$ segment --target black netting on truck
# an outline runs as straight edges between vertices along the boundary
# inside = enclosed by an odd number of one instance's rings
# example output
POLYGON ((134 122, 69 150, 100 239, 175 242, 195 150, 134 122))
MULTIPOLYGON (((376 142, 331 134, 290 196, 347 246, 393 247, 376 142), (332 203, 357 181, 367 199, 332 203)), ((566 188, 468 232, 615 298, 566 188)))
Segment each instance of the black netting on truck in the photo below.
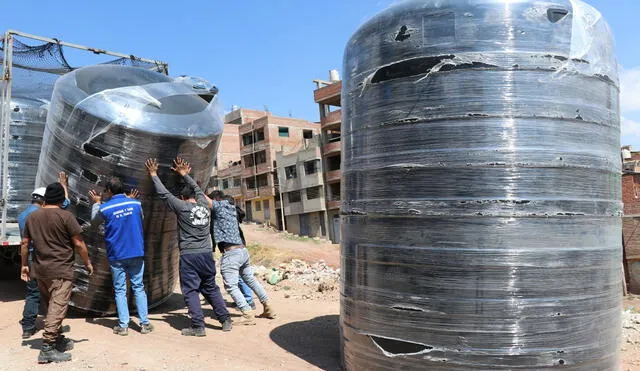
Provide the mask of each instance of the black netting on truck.
MULTIPOLYGON (((102 60, 81 59, 74 66, 70 65, 75 59, 66 56, 70 49, 56 43, 46 43, 13 35, 12 58, 11 114, 9 148, 9 160, 7 192, 7 222, 16 222, 20 212, 29 205, 34 187, 39 155, 48 108, 55 82, 60 76, 88 63, 116 64, 160 71, 163 67, 134 58, 114 58, 102 56, 102 60)), ((3 63, 5 44, 4 38, 0 38, 0 63, 3 63)), ((88 51, 82 52, 86 54, 94 54, 88 51)))

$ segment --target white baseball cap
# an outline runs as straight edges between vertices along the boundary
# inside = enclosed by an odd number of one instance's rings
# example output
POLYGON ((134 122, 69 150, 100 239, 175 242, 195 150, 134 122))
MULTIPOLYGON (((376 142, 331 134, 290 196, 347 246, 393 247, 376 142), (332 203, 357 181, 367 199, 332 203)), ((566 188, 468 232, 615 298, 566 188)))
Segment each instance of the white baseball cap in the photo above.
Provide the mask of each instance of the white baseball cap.
POLYGON ((31 195, 33 200, 43 200, 45 196, 46 188, 44 187, 39 187, 34 190, 31 195))

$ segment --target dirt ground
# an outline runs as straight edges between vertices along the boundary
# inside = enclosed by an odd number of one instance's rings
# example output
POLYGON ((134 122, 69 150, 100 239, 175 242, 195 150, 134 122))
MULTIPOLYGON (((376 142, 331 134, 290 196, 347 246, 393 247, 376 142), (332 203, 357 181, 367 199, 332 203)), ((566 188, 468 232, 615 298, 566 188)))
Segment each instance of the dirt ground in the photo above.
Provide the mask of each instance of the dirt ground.
MULTIPOLYGON (((71 332, 67 336, 76 342, 72 361, 60 364, 38 365, 36 360, 42 341, 40 332, 24 342, 20 337, 21 329, 18 322, 21 317, 25 289, 22 282, 15 278, 0 281, 0 370, 210 370, 216 368, 239 370, 340 370, 338 314, 339 306, 337 291, 318 296, 311 294, 312 288, 283 282, 279 287, 264 283, 278 312, 278 318, 274 320, 258 319, 256 326, 235 326, 230 333, 223 333, 217 321, 212 319, 211 307, 202 302, 207 318, 207 336, 202 338, 182 337, 179 330, 189 325, 186 309, 178 287, 172 297, 160 307, 152 310, 149 317, 155 327, 155 332, 142 336, 132 324, 128 337, 113 335, 111 329, 117 322, 116 317, 86 318, 77 314, 70 314, 64 324, 71 325, 71 332)), ((310 261, 323 260, 336 268, 339 264, 339 247, 322 241, 304 241, 292 240, 254 225, 244 225, 247 241, 259 241, 262 263, 294 258, 310 261)), ((233 317, 239 317, 239 312, 234 308, 230 308, 233 317)), ((227 302, 232 303, 231 297, 224 293, 227 302)))
MULTIPOLYGON (((72 362, 58 364, 38 365, 36 360, 41 342, 41 332, 24 342, 20 337, 21 331, 19 324, 23 304, 24 284, 16 278, 0 281, 0 370, 208 370, 220 367, 235 370, 340 370, 340 358, 338 318, 339 312, 339 296, 337 290, 319 294, 315 288, 285 280, 276 286, 265 285, 278 312, 278 318, 274 320, 258 319, 256 326, 236 326, 230 333, 223 333, 217 321, 211 319, 212 309, 203 303, 207 320, 207 336, 202 338, 182 337, 179 329, 190 325, 178 287, 167 302, 149 314, 156 331, 142 336, 133 324, 127 337, 113 335, 111 329, 117 322, 115 317, 89 318, 76 314, 69 315, 65 323, 71 326, 71 332, 67 336, 76 341, 72 362)), ((256 254, 259 261, 266 266, 295 258, 311 263, 321 260, 334 267, 339 267, 339 247, 322 241, 303 241, 271 232, 254 225, 244 225, 247 241, 258 241, 260 245, 256 254)), ((626 336, 622 346, 623 371, 640 371, 640 343, 628 341, 626 336)), ((624 308, 631 312, 640 312, 640 296, 630 296, 625 299, 624 308)), ((636 327, 624 330, 640 339, 640 320, 636 327)), ((239 312, 231 307, 232 316, 237 317, 239 312)), ((225 298, 230 304, 231 298, 225 293, 225 298)))

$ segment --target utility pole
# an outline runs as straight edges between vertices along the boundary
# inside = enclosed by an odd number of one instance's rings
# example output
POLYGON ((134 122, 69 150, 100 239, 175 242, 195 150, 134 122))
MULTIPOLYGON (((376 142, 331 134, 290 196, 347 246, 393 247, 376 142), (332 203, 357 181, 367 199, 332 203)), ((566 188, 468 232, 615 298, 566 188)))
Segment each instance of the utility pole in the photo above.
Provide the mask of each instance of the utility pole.
POLYGON ((282 187, 283 185, 282 180, 280 176, 279 168, 280 167, 276 166, 276 175, 278 179, 278 191, 280 196, 281 206, 281 215, 283 230, 283 232, 286 232, 285 216, 284 197, 283 199, 282 187))

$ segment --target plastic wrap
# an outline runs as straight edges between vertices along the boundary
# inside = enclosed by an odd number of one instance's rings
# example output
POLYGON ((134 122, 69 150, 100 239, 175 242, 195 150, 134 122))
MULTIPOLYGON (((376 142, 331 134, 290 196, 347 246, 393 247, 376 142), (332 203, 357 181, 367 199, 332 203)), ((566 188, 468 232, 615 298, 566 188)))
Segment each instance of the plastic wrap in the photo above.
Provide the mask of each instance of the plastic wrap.
POLYGON ((17 97, 13 97, 10 104, 11 112, 9 151, 7 204, 7 221, 16 223, 18 215, 31 203, 31 192, 34 190, 38 159, 40 152, 44 128, 46 121, 48 101, 17 97))
POLYGON ((621 297, 621 213, 618 79, 611 34, 599 12, 579 1, 433 0, 407 1, 393 6, 364 24, 349 41, 345 54, 343 93, 343 163, 341 324, 344 366, 347 370, 396 369, 457 370, 520 369, 618 370, 619 364, 621 297))
MULTIPOLYGON (((29 205, 35 182, 37 166, 46 118, 48 105, 55 83, 59 76, 76 69, 68 64, 68 56, 64 53, 67 49, 55 42, 43 43, 16 35, 12 35, 11 82, 11 112, 8 171, 6 189, 7 194, 0 196, 6 199, 7 222, 16 222, 18 214, 29 205)), ((104 61, 103 57, 101 63, 132 66, 148 69, 161 70, 165 67, 142 61, 133 57, 104 61)), ((0 35, 0 62, 4 57, 5 39, 0 35)), ((0 194, 6 191, 1 187, 0 194)), ((0 166, 0 175, 3 170, 0 166)))
MULTIPOLYGON (((90 221, 91 209, 87 194, 90 188, 102 192, 105 184, 113 175, 124 181, 126 189, 137 188, 141 191, 144 216, 145 248, 145 272, 144 279, 150 308, 158 305, 172 293, 176 282, 179 257, 176 217, 154 194, 151 180, 143 163, 148 157, 157 158, 160 164, 159 175, 169 190, 175 193, 181 179, 170 172, 172 161, 178 154, 191 163, 193 168, 192 176, 205 188, 209 179, 223 127, 222 117, 216 98, 209 104, 193 92, 190 87, 161 74, 137 68, 118 66, 93 66, 77 70, 60 78, 55 87, 48 117, 38 169, 37 184, 43 186, 56 180, 58 171, 64 170, 68 173, 71 208, 82 225, 90 221)), ((85 235, 94 267, 94 275, 88 279, 80 260, 76 265, 78 274, 70 304, 80 309, 101 314, 115 313, 111 275, 105 253, 103 228, 90 228, 85 235)))

